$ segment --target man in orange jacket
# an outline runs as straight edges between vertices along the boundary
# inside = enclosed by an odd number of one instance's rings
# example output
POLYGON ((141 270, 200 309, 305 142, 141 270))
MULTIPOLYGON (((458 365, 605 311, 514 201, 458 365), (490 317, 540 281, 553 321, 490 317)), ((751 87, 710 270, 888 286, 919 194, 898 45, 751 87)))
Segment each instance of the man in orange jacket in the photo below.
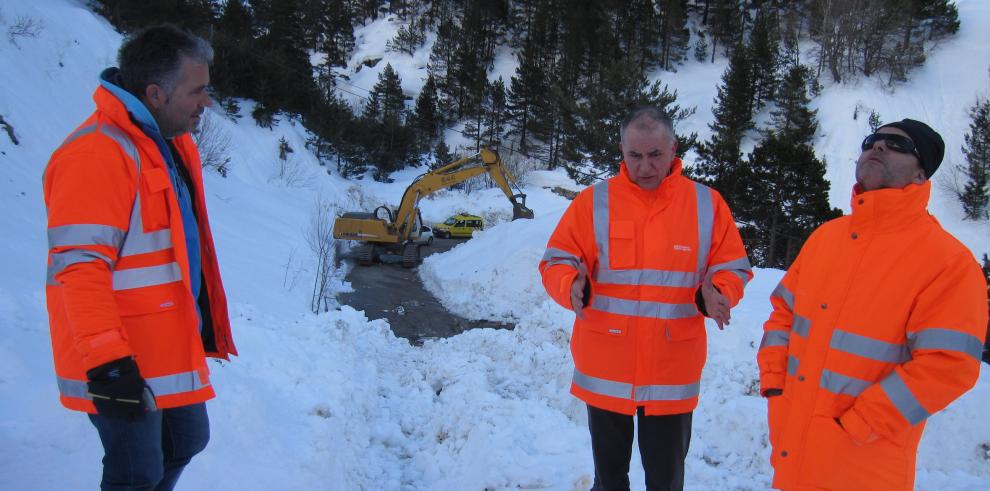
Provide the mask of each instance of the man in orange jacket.
POLYGON ((726 204, 717 192, 682 176, 671 118, 652 106, 633 111, 621 124, 620 148, 623 158, 618 175, 582 191, 566 211, 552 235, 539 266, 546 291, 557 303, 577 313, 570 344, 575 365, 571 392, 587 404, 595 471, 594 490, 629 490, 628 476, 635 414, 638 418, 639 443, 648 490, 683 489, 684 463, 690 441, 692 412, 697 405, 707 346, 703 312, 714 319, 720 328, 729 321, 729 309, 739 302, 752 272, 737 229, 726 204))
POLYGON ((232 341, 226 303, 207 215, 200 159, 190 135, 210 101, 207 91, 212 50, 204 40, 171 26, 158 26, 139 32, 122 46, 119 55, 120 68, 104 70, 94 96, 96 111, 71 134, 53 154, 44 174, 44 194, 48 212, 48 274, 46 290, 56 376, 62 405, 88 413, 105 449, 102 489, 172 489, 184 467, 209 441, 209 425, 204 401, 214 397, 205 356, 226 358, 237 353, 232 341))
POLYGON ((885 125, 864 139, 857 164, 851 214, 825 223, 812 234, 770 298, 773 306, 758 354, 761 391, 767 399, 774 488, 790 490, 817 489, 842 490, 912 490, 917 449, 927 418, 970 389, 977 379, 987 322, 986 283, 972 253, 945 231, 926 210, 931 185, 929 180, 942 161, 945 146, 940 135, 923 122, 907 119, 885 125))

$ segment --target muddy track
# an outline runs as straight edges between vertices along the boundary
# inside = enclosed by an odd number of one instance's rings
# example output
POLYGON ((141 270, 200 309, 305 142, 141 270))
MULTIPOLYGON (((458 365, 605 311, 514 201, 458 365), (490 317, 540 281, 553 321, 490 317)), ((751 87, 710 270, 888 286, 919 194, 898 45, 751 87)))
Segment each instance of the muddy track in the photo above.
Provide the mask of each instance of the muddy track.
MULTIPOLYGON (((424 288, 418 274, 418 267, 409 269, 402 268, 400 256, 383 255, 382 262, 365 267, 354 265, 347 277, 353 288, 353 292, 339 294, 338 299, 341 303, 363 311, 369 319, 387 319, 395 335, 408 339, 414 344, 419 345, 426 339, 449 337, 470 329, 481 328, 512 329, 514 325, 488 321, 472 321, 448 312, 433 295, 424 288)), ((464 241, 456 239, 443 239, 435 238, 431 246, 422 246, 421 251, 423 256, 446 251, 464 241)), ((357 263, 352 253, 343 259, 352 264, 357 263)))

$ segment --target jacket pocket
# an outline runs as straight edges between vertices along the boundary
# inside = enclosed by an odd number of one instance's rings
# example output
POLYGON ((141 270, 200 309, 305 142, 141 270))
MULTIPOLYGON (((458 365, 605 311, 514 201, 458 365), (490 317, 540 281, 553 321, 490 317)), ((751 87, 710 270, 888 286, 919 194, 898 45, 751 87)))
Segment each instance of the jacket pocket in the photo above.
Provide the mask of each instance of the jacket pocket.
POLYGON ((626 220, 617 220, 612 222, 609 232, 609 262, 610 268, 617 269, 631 268, 637 264, 637 249, 635 229, 635 222, 626 220))
MULTIPOLYGON (((782 393, 780 396, 767 397, 768 439, 772 448, 777 447, 781 433, 786 424, 787 418, 787 411, 789 407, 789 402, 782 393)), ((776 455, 775 451, 770 455, 776 455)))
POLYGON ((180 281, 171 283, 126 290, 115 291, 114 295, 120 316, 124 317, 151 314, 173 310, 177 308, 185 289, 184 284, 180 281))
POLYGON ((907 449, 883 438, 867 444, 857 444, 832 417, 814 415, 812 419, 805 439, 803 477, 802 481, 810 485, 827 489, 886 490, 909 490, 914 468, 913 449, 907 449))
POLYGON ((169 218, 168 190, 172 187, 167 170, 159 168, 151 168, 141 171, 141 189, 140 196, 141 216, 144 232, 148 232, 168 228, 170 223, 169 218))

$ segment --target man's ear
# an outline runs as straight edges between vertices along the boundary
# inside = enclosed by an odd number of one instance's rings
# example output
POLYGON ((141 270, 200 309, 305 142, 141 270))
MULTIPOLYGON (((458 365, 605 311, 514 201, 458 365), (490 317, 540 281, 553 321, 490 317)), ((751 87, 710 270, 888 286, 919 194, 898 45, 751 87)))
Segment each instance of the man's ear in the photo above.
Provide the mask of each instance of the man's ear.
POLYGON ((676 137, 672 137, 672 145, 671 154, 676 156, 676 152, 678 147, 678 141, 676 137))
POLYGON ((150 84, 146 86, 144 93, 144 102, 151 107, 157 109, 165 105, 168 99, 166 91, 160 86, 156 84, 150 84))
POLYGON ((622 155, 624 156, 623 150, 623 146, 621 141, 620 139, 619 146, 620 155, 622 155))
POLYGON ((911 181, 911 183, 918 184, 923 184, 927 179, 925 172, 923 168, 921 168, 920 161, 916 172, 911 181))

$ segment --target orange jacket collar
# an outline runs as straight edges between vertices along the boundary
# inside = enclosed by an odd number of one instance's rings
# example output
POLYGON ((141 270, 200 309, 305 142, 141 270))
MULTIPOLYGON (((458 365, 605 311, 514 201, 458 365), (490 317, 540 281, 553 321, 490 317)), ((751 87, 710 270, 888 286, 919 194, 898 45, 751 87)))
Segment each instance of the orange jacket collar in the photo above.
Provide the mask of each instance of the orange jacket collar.
POLYGON ((126 107, 116 96, 104 87, 98 86, 93 95, 93 99, 99 111, 108 116, 119 128, 134 128, 135 126, 131 119, 126 107))
POLYGON ((859 185, 854 186, 851 203, 852 207, 852 226, 861 229, 873 229, 877 231, 889 231, 898 229, 908 225, 918 219, 928 216, 927 208, 931 185, 929 180, 921 184, 910 184, 904 188, 894 189, 882 189, 871 191, 862 191, 859 185))
POLYGON ((657 196, 664 196, 668 194, 671 187, 671 183, 678 177, 682 175, 682 160, 675 156, 671 163, 670 173, 662 180, 657 188, 653 190, 645 190, 638 185, 632 180, 624 160, 620 162, 620 170, 615 181, 633 190, 636 196, 646 199, 651 199, 657 196))

